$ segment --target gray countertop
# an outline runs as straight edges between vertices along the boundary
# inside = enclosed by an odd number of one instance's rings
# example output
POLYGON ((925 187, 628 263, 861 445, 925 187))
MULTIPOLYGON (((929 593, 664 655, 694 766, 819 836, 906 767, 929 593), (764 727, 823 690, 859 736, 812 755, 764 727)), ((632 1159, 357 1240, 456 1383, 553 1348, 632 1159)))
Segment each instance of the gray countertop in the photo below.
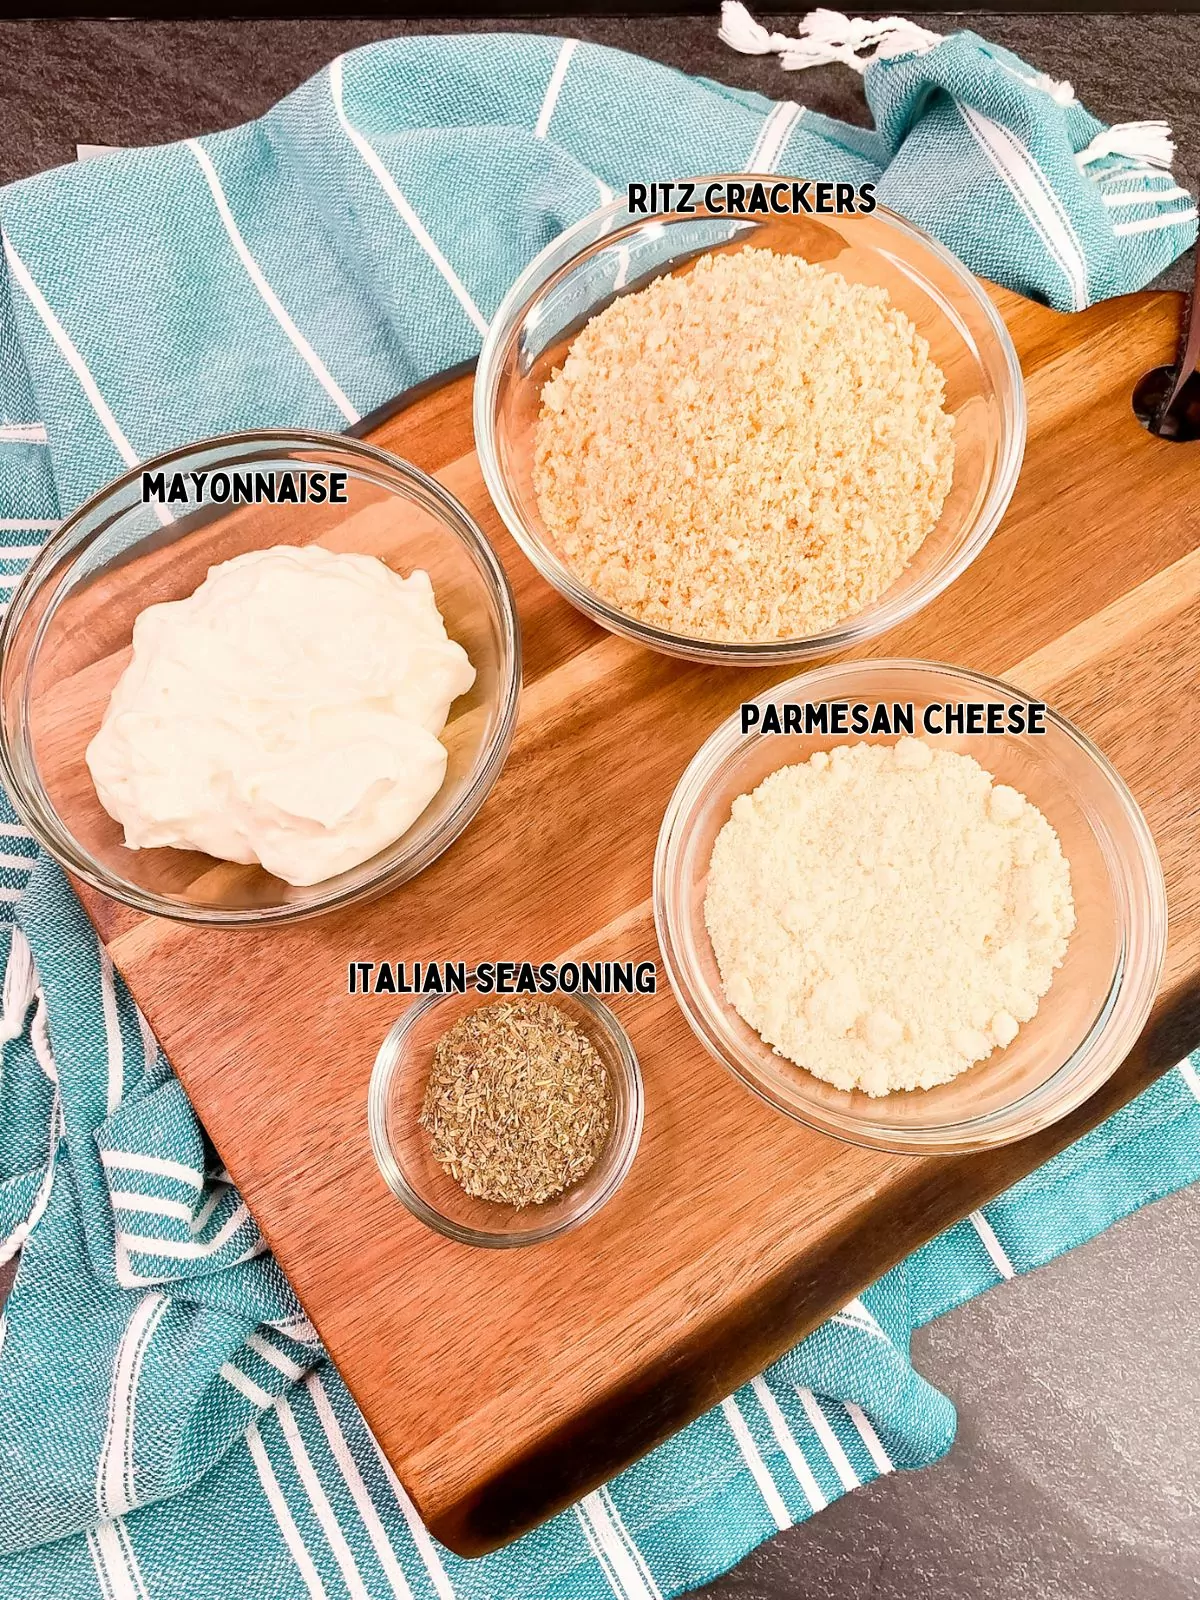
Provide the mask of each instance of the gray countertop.
MULTIPOLYGON (((898 1474, 846 1497, 817 1518, 771 1540, 702 1594, 709 1600, 910 1600, 1176 1600, 1200 1595, 1200 1352, 1195 1285, 1200 1279, 1200 1192, 1191 1189, 1136 1215, 1085 1247, 952 1313, 916 1336, 913 1359, 923 1374, 957 1402, 959 1443, 944 1462, 919 1474, 898 1474)), ((4 105, 0 182, 72 159, 76 142, 119 145, 165 141, 233 124, 256 114, 344 49, 392 33, 504 27, 573 34, 628 49, 855 121, 868 120, 859 83, 840 67, 784 76, 772 59, 736 56, 717 43, 712 13, 695 17, 437 21, 0 22, 0 104, 4 105)), ((922 24, 943 31, 967 23, 1056 77, 1070 79, 1083 102, 1108 121, 1164 116, 1176 131, 1180 180, 1196 189, 1200 166, 1200 18, 1168 15, 974 15, 921 17, 922 24)), ((1190 274, 1179 263, 1165 281, 1183 286, 1190 274)), ((788 19, 761 17, 786 33, 788 19)))

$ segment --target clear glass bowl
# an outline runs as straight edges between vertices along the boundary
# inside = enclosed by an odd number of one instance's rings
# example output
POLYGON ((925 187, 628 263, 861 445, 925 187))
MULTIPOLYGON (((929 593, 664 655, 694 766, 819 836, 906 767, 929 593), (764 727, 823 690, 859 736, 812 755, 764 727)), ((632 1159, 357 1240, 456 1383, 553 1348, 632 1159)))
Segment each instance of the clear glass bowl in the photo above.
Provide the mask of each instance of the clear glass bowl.
POLYGON ((541 575, 582 611, 610 630, 669 654, 727 664, 807 661, 855 646, 910 617, 940 594, 975 558, 999 523, 1015 487, 1025 446, 1026 416, 1021 370, 1009 333, 983 287, 942 245, 884 207, 867 216, 721 218, 706 214, 632 218, 624 202, 614 201, 564 232, 533 261, 510 290, 497 313, 480 357, 474 391, 474 429, 478 456, 488 490, 507 528, 541 575), (608 604, 579 580, 562 557, 540 515, 533 483, 533 442, 542 389, 581 326, 613 300, 668 272, 683 272, 702 253, 748 245, 799 255, 837 271, 851 282, 883 286, 925 337, 946 379, 947 408, 955 414, 956 459, 953 484, 939 521, 909 566, 879 600, 834 628, 812 636, 778 641, 716 642, 680 635, 638 621, 608 604))
POLYGON ((33 833, 67 871, 135 910, 216 926, 254 926, 299 919, 365 899, 412 878, 451 844, 478 811, 503 764, 515 727, 521 680, 520 628, 506 575, 479 528, 446 489, 413 467, 363 443, 335 436, 279 431, 220 437, 164 455, 115 480, 68 519, 32 565, 15 594, 0 630, 0 768, 13 803, 33 833), (419 567, 428 571, 449 635, 463 645, 478 673, 472 690, 454 703, 442 739, 448 750, 447 778, 429 807, 400 839, 365 863, 312 887, 293 887, 261 870, 173 848, 129 850, 119 824, 101 807, 84 760, 85 748, 99 725, 112 689, 128 660, 134 619, 147 605, 189 596, 214 564, 251 550, 318 541, 330 549, 375 555, 403 574, 419 567), (142 472, 282 471, 295 466, 346 472, 346 505, 176 505, 164 526, 157 507, 141 503, 142 472))
POLYGON ((591 995, 567 994, 540 997, 559 1007, 590 1040, 605 1066, 613 1090, 613 1119, 608 1141, 590 1172, 560 1195, 544 1203, 520 1208, 470 1197, 436 1162, 419 1120, 436 1043, 462 1016, 505 997, 480 996, 470 982, 465 995, 429 995, 414 1003, 390 1029, 377 1055, 369 1088, 368 1125, 374 1154, 385 1181, 412 1213, 431 1228, 462 1243, 496 1249, 546 1242, 588 1221, 614 1195, 628 1173, 637 1150, 643 1123, 643 1088, 637 1059, 624 1028, 606 1005, 591 995))
MULTIPOLYGON (((713 844, 738 794, 754 789, 769 773, 855 737, 742 734, 738 715, 723 723, 702 746, 677 785, 661 825, 654 870, 654 903, 657 931, 673 990, 691 1026, 710 1053, 753 1091, 799 1121, 850 1143, 901 1152, 947 1154, 1004 1144, 1042 1129, 1079 1105, 1116 1070, 1138 1039, 1157 990, 1165 952, 1167 913, 1162 873, 1150 831, 1126 786, 1099 751, 1070 723, 1050 712, 1045 735, 939 736, 935 746, 970 754, 996 778, 1026 794, 1055 827, 1070 865, 1077 920, 1065 959, 1035 1017, 1022 1027, 1013 1043, 945 1085, 877 1098, 837 1089, 776 1054, 727 1003, 704 920, 704 899, 713 844)), ((932 701, 1024 700, 1018 689, 959 668, 920 661, 880 661, 832 665, 792 679, 758 697, 757 704, 805 701, 913 702, 918 714, 932 701)))

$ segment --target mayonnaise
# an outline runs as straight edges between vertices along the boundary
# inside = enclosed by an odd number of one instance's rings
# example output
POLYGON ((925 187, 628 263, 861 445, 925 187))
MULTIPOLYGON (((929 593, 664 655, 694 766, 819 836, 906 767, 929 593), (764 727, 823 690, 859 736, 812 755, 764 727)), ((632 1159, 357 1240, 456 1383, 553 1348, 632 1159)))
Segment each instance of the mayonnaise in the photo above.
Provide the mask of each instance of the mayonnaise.
POLYGON ((472 687, 476 672, 461 646, 447 637, 428 575, 418 569, 403 579, 373 556, 333 553, 313 545, 256 550, 214 567, 190 597, 145 608, 133 626, 133 657, 114 689, 101 726, 87 749, 86 760, 103 807, 123 826, 129 848, 174 846, 241 863, 255 863, 292 885, 313 885, 357 865, 400 837, 422 813, 443 784, 448 756, 439 739, 453 701, 472 687))

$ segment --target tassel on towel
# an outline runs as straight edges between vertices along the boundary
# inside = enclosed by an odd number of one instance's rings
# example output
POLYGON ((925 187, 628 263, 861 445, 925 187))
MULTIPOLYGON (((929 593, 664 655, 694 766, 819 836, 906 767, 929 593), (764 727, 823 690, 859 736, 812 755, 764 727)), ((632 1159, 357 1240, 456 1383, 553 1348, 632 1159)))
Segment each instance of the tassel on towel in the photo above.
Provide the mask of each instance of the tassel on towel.
MULTIPOLYGON (((719 39, 741 53, 756 54, 778 53, 784 70, 796 70, 839 61, 861 74, 871 62, 915 54, 924 54, 942 44, 944 36, 901 17, 854 18, 826 9, 815 10, 801 21, 796 38, 770 32, 754 20, 740 0, 723 0, 719 39)), ((1042 72, 1017 74, 1026 84, 1049 95, 1059 106, 1074 104, 1075 96, 1071 82, 1055 80, 1042 72)))
POLYGON ((1093 163, 1110 156, 1119 156, 1164 170, 1171 170, 1176 149, 1169 125, 1163 121, 1142 121, 1114 125, 1102 131, 1075 157, 1081 172, 1093 163))
MULTIPOLYGON (((943 42, 943 36, 901 17, 854 18, 826 9, 817 9, 802 19, 794 38, 768 31, 752 17, 740 0, 723 0, 719 38, 730 47, 744 54, 777 54, 785 71, 836 62, 843 63, 861 75, 872 62, 913 54, 925 54, 943 42)), ((1169 126, 1163 121, 1139 121, 1114 125, 1101 131, 1075 158, 1080 170, 1111 155, 1168 171, 1173 163, 1175 147, 1169 126)), ((996 61, 1031 87, 1047 94, 1056 104, 1065 107, 1075 103, 1073 85, 1039 72, 1026 75, 1001 60, 996 61)))
POLYGON ((38 980, 29 943, 22 929, 15 923, 12 928, 9 956, 4 975, 0 1016, 0 1043, 14 1040, 21 1035, 28 1009, 37 991, 38 980))
POLYGON ((746 54, 778 54, 784 70, 795 70, 840 61, 862 75, 870 61, 901 55, 928 52, 942 42, 943 36, 900 17, 851 19, 832 10, 818 9, 802 19, 795 39, 771 32, 755 21, 740 0, 723 0, 719 38, 732 48, 746 54))

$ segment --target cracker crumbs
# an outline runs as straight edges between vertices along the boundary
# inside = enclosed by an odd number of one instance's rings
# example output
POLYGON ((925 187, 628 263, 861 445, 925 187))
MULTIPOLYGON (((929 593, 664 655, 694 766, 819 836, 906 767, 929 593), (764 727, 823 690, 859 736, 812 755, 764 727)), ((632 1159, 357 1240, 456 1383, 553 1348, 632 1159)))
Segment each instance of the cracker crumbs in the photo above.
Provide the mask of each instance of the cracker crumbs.
POLYGON ((769 640, 804 636, 829 628, 872 603, 893 583, 937 523, 954 471, 953 418, 944 411, 944 378, 914 325, 881 288, 855 284, 797 256, 749 248, 702 256, 686 275, 659 277, 643 290, 618 298, 585 326, 544 388, 535 438, 535 486, 542 517, 570 567, 599 596, 630 616, 673 632, 713 640, 769 640))
POLYGON ((560 1008, 548 1002, 519 1000, 485 1005, 461 1018, 437 1043, 420 1117, 435 1160, 469 1195, 519 1208, 544 1203, 584 1177, 593 1168, 607 1141, 612 1122, 612 1091, 602 1059, 591 1041, 560 1008))

